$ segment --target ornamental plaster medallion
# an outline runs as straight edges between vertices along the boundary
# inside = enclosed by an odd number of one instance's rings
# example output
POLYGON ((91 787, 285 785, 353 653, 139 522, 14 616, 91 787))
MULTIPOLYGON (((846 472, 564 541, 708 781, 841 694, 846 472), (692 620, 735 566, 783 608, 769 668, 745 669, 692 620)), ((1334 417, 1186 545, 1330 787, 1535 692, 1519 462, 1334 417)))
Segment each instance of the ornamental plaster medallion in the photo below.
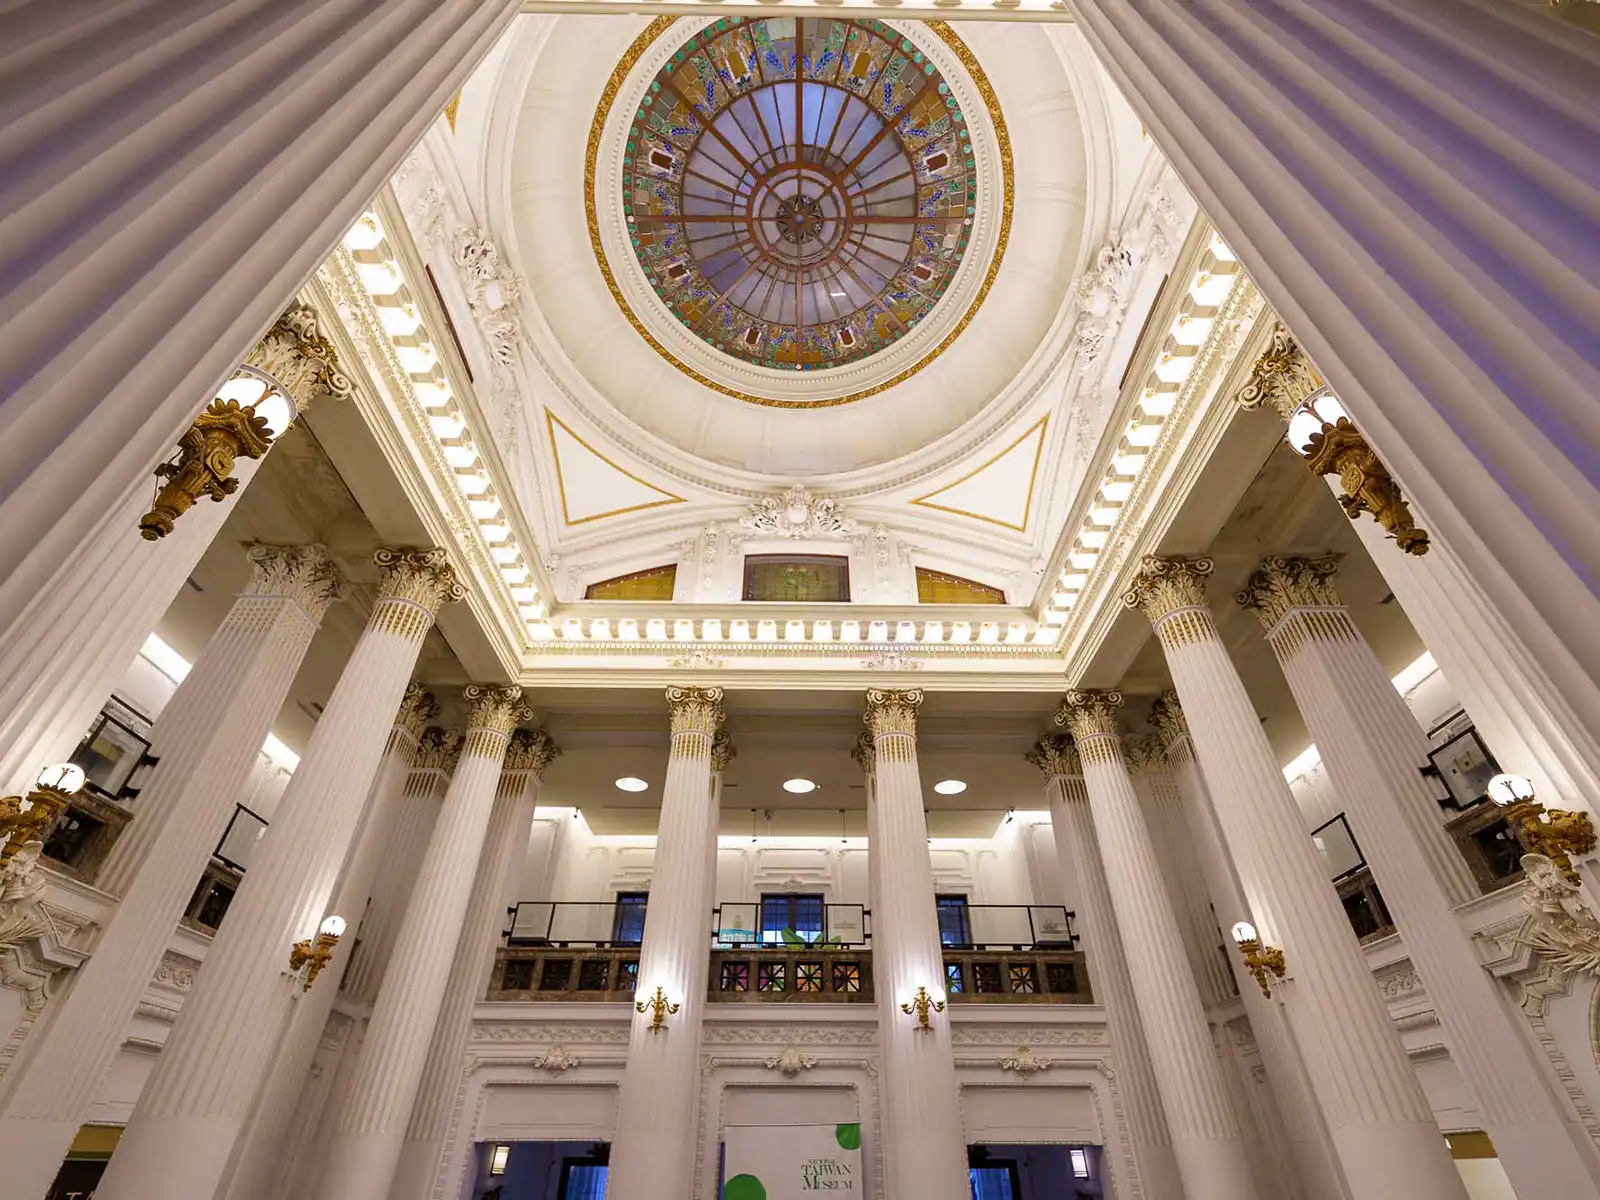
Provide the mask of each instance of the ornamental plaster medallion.
POLYGON ((1055 1060, 1037 1055, 1031 1047, 1024 1045, 1016 1048, 1012 1054, 995 1059, 996 1065, 1002 1070, 1014 1072, 1026 1079, 1031 1078, 1034 1074, 1048 1070, 1053 1064, 1055 1060))
POLYGON ((819 1060, 816 1056, 803 1053, 795 1044, 789 1043, 778 1054, 766 1057, 763 1061, 766 1068, 770 1070, 776 1070, 786 1078, 794 1078, 802 1072, 815 1066, 819 1060))
POLYGON ((791 539, 828 538, 845 537, 855 532, 857 522, 844 517, 837 500, 815 495, 802 485, 795 485, 782 494, 764 497, 757 501, 740 521, 741 527, 762 535, 791 539))

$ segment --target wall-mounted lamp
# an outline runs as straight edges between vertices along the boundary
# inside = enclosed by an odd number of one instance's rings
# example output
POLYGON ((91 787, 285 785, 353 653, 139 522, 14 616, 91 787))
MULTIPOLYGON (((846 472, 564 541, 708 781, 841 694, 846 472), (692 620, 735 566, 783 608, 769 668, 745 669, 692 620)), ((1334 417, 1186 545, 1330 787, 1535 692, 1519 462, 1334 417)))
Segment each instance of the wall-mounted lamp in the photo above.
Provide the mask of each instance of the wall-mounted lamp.
POLYGON ((1371 449, 1334 394, 1324 389, 1303 403, 1289 418, 1288 441, 1304 458, 1313 474, 1338 476, 1340 483, 1339 503, 1353 521, 1363 512, 1370 513, 1407 554, 1424 555, 1429 547, 1429 534, 1417 527, 1401 489, 1371 449))
POLYGON ((643 1014, 648 1011, 652 1016, 647 1030, 653 1034, 659 1032, 664 1027, 667 1015, 676 1015, 682 1007, 680 1003, 669 1001, 663 987, 658 985, 648 1000, 636 1002, 635 1006, 638 1013, 643 1014))
POLYGON ((240 481, 231 473, 238 457, 260 458, 295 416, 289 400, 275 387, 260 379, 241 377, 251 386, 241 399, 217 397, 180 438, 173 458, 156 466, 154 474, 162 482, 151 509, 140 519, 140 535, 153 542, 172 532, 176 520, 204 496, 220 502, 237 490, 240 481))
POLYGON ((1502 772, 1491 779, 1487 788, 1489 796, 1494 803, 1504 809, 1507 823, 1539 853, 1551 859, 1570 882, 1579 882, 1579 876, 1571 861, 1571 854, 1588 854, 1596 848, 1596 835, 1590 815, 1582 811, 1547 810, 1536 800, 1532 783, 1524 777, 1502 772))
POLYGON ((1280 949, 1260 943, 1256 928, 1247 921, 1240 921, 1232 927, 1231 933, 1239 947, 1247 969, 1255 979, 1264 996, 1271 997, 1269 975, 1281 979, 1285 976, 1286 964, 1284 953, 1280 949))
POLYGON ((70 804, 70 798, 85 785, 85 772, 75 764, 63 763, 46 767, 37 778, 35 787, 26 797, 16 796, 0 797, 0 857, 9 858, 31 841, 44 841, 53 825, 70 804))
POLYGON ((308 992, 322 970, 332 958, 336 946, 346 928, 346 919, 336 915, 330 915, 323 920, 314 939, 305 939, 295 942, 291 948, 290 969, 295 972, 306 970, 301 991, 308 992))
POLYGON ((917 1022, 914 1032, 930 1032, 930 1013, 944 1013, 946 1005, 942 990, 931 994, 926 987, 919 985, 914 997, 900 1004, 902 1012, 909 1016, 914 1016, 917 1022))

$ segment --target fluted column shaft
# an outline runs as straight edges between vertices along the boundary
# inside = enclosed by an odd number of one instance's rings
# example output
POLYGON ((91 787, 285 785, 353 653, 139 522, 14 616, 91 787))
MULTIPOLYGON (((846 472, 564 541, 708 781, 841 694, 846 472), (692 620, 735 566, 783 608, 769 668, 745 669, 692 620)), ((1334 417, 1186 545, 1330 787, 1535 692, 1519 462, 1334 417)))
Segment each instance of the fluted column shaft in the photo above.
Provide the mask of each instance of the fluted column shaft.
MULTIPOLYGON (((237 1163, 225 1192, 227 1200, 267 1200, 293 1164, 287 1140, 297 1112, 308 1106, 308 1075, 339 991, 333 988, 314 988, 299 998, 276 1054, 260 1100, 247 1126, 237 1163)), ((332 980, 344 981, 356 943, 363 939, 374 880, 381 869, 399 870, 384 854, 402 805, 402 793, 422 741, 424 722, 438 714, 438 704, 420 683, 409 685, 371 790, 354 848, 336 888, 332 911, 349 915, 350 925, 324 970, 332 980)), ((331 1093, 319 1090, 316 1094, 325 1099, 331 1093)))
POLYGON ((1257 612, 1334 786, 1343 800, 1356 836, 1446 1034, 1452 1058, 1475 1099, 1485 1126, 1514 1187, 1529 1193, 1548 1192, 1574 1198, 1599 1196, 1592 1147, 1581 1153, 1550 1087, 1532 1061, 1521 1017, 1513 1014, 1451 910, 1465 895, 1465 865, 1437 819, 1437 807, 1416 768, 1426 758, 1426 739, 1332 588, 1336 559, 1317 559, 1268 558, 1238 599, 1257 612), (1456 872, 1441 869, 1441 861, 1460 866, 1456 872))
MULTIPOLYGON (((262 843, 259 857, 244 879, 148 1082, 98 1193, 105 1200, 145 1200, 156 1193, 172 1200, 210 1200, 222 1180, 237 1138, 261 1088, 299 984, 286 968, 289 949, 297 939, 313 937, 325 915, 419 652, 439 605, 462 594, 442 551, 398 552, 381 549, 377 557, 385 575, 373 613, 342 674, 262 843)), ((337 987, 337 979, 322 979, 319 986, 337 987)))
POLYGON ((1139 1200, 1182 1199, 1183 1189, 1124 950, 1077 755, 1065 734, 1044 737, 1028 756, 1044 773, 1058 860, 1071 873, 1077 888, 1076 914, 1094 997, 1104 1007, 1117 1067, 1116 1084, 1129 1142, 1133 1179, 1116 1182, 1116 1194, 1139 1200))
POLYGON ((948 1014, 933 1015, 925 1032, 899 1007, 923 987, 936 998, 944 995, 945 975, 916 746, 916 715, 922 692, 872 689, 868 692, 866 719, 873 739, 876 841, 869 847, 869 868, 875 877, 872 958, 884 1067, 880 1085, 884 1143, 885 1195, 926 1197, 930 1200, 966 1200, 969 1189, 948 1014))
POLYGON ((1284 950, 1294 982, 1286 988, 1288 1014, 1353 1196, 1403 1195, 1421 1200, 1461 1200, 1466 1194, 1356 939, 1305 830, 1301 815, 1205 604, 1204 581, 1213 568, 1209 560, 1146 560, 1127 599, 1150 615, 1165 655, 1207 783, 1228 801, 1217 806, 1218 821, 1262 940, 1284 950))
POLYGON ((394 1200, 423 1200, 431 1196, 458 1087, 474 1009, 486 991, 506 913, 517 883, 513 873, 525 856, 544 769, 558 751, 547 733, 522 730, 515 733, 497 788, 464 921, 406 1129, 392 1187, 387 1194, 394 1200))
POLYGON ((721 688, 669 687, 672 733, 644 931, 641 942, 636 997, 645 1002, 660 986, 669 1002, 680 1006, 654 1033, 649 1010, 633 1017, 627 1066, 619 1099, 617 1136, 612 1146, 608 1200, 650 1200, 661 1195, 689 1196, 692 1192, 700 1079, 698 1056, 709 965, 709 912, 703 907, 713 885, 716 813, 713 809, 712 758, 714 735, 723 718, 721 688))
POLYGON ((319 549, 257 548, 251 552, 259 570, 250 590, 237 600, 181 689, 168 730, 174 749, 150 782, 129 835, 145 820, 147 800, 155 836, 141 837, 123 859, 122 900, 71 990, 62 998, 51 1022, 34 1039, 11 1077, 0 1121, 0 1159, 7 1163, 8 1182, 19 1198, 44 1194, 122 1040, 127 1022, 147 987, 293 681, 325 609, 337 593, 338 578, 319 549))
POLYGON ((1122 698, 1116 693, 1073 692, 1056 720, 1070 728, 1082 762, 1085 787, 1105 866, 1105 873, 1161 1098, 1186 1195, 1192 1200, 1253 1197, 1257 1194, 1196 985, 1160 869, 1125 762, 1114 716, 1122 698))
MULTIPOLYGON (((1261 992, 1235 952, 1229 951, 1229 961, 1252 1031, 1261 1049, 1300 1185, 1310 1200, 1349 1200, 1349 1194, 1299 1052, 1279 1006, 1261 992)), ((1166 693, 1158 700, 1151 717, 1160 733, 1182 801, 1183 823, 1219 924, 1226 929, 1252 918, 1218 830, 1213 801, 1206 786, 1175 691, 1166 693)))
POLYGON ((461 939, 510 738, 517 722, 527 715, 519 687, 469 685, 465 695, 472 708, 461 753, 395 944, 387 986, 380 992, 359 1051, 347 1101, 340 1112, 316 1195, 332 1200, 382 1200, 388 1194, 461 939))

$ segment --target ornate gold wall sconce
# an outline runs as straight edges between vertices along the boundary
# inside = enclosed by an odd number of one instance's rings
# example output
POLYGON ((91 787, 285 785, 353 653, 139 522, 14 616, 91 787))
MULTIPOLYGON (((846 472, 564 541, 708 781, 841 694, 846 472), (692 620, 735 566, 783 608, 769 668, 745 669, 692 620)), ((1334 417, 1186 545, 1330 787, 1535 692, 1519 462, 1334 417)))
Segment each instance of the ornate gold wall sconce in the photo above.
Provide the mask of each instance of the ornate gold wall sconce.
POLYGON ((1429 535, 1417 526, 1400 488, 1331 392, 1325 391, 1303 403, 1289 419, 1288 441, 1305 459, 1310 470, 1317 475, 1337 475, 1342 493, 1338 502, 1353 521, 1363 512, 1372 514, 1405 553, 1416 555, 1428 553, 1429 535))
POLYGON ((16 796, 0 797, 0 858, 9 858, 30 841, 44 841, 58 818, 69 806, 71 797, 84 786, 85 775, 82 769, 70 762, 47 767, 39 774, 35 787, 26 797, 16 796))
POLYGON ((1271 997, 1269 977, 1284 978, 1286 971, 1286 960, 1283 950, 1261 943, 1254 925, 1242 920, 1234 925, 1231 932, 1240 949, 1246 968, 1255 979, 1264 996, 1271 997))
POLYGON ((1508 824, 1530 844, 1535 852, 1549 858, 1570 882, 1577 883, 1580 878, 1570 856, 1590 853, 1596 848, 1597 840, 1591 817, 1586 811, 1548 810, 1534 798, 1533 784, 1524 777, 1503 773, 1492 778, 1487 788, 1490 798, 1503 809, 1508 824))
POLYGON ((322 970, 329 962, 346 927, 345 919, 336 915, 330 915, 323 920, 314 939, 305 939, 295 942, 291 948, 290 967, 293 972, 305 972, 301 991, 308 992, 322 970))
POLYGON ((942 991, 931 995, 927 988, 919 985, 913 999, 901 1003, 900 1007, 903 1013, 916 1019, 915 1032, 931 1032, 930 1013, 943 1013, 947 1007, 942 991))
POLYGON ((642 1014, 648 1011, 652 1016, 647 1030, 653 1034, 659 1032, 664 1027, 667 1015, 676 1015, 682 1007, 680 1003, 669 1001, 663 987, 658 985, 648 1000, 635 1002, 636 1012, 642 1014))
POLYGON ((260 458, 294 417, 289 401, 277 387, 251 374, 240 373, 223 390, 241 394, 247 402, 229 395, 215 399, 180 438, 175 456, 155 468, 154 474, 161 483, 151 510, 140 519, 140 533, 147 540, 158 540, 173 531, 175 521, 204 496, 219 502, 236 491, 240 482, 231 474, 238 457, 260 458))

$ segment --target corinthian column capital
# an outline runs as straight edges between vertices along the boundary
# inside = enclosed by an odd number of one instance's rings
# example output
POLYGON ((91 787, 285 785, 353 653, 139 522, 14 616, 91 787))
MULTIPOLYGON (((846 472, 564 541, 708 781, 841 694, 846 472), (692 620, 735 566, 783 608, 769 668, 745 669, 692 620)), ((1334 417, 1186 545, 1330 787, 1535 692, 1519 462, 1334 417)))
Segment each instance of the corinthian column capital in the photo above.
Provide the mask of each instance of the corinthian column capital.
POLYGON ((349 397, 354 391, 353 382, 340 371, 337 355, 332 344, 322 332, 316 310, 305 303, 294 302, 246 357, 245 365, 273 378, 293 401, 297 412, 303 412, 311 401, 325 395, 337 398, 349 397))
POLYGON ((876 771, 876 748, 872 733, 865 730, 859 733, 851 750, 851 757, 866 776, 874 776, 876 771))
POLYGON ((1264 628, 1270 631, 1294 608, 1330 608, 1342 607, 1334 585, 1341 556, 1332 553, 1317 557, 1267 556, 1234 598, 1240 605, 1255 612, 1264 628))
POLYGON ((429 721, 436 719, 440 710, 438 702, 424 684, 419 681, 414 681, 408 685, 395 719, 395 726, 406 730, 412 737, 420 742, 423 732, 429 721))
POLYGON ((1077 751, 1070 737, 1064 734, 1049 734, 1041 737, 1025 754, 1026 760, 1040 770, 1048 780, 1081 774, 1081 765, 1077 751))
POLYGON ((711 752, 711 769, 714 774, 720 775, 725 773, 736 754, 736 750, 726 730, 719 728, 713 736, 711 752))
POLYGON ((453 771, 466 737, 461 729, 432 726, 425 729, 413 762, 413 770, 431 770, 445 772, 453 771))
POLYGON ((1163 691, 1152 705, 1148 720, 1165 749, 1169 751, 1181 741, 1190 737, 1186 720, 1175 690, 1169 688, 1163 691))
POLYGON ((505 758, 504 771, 529 771, 540 777, 553 760, 561 754, 561 750, 546 730, 517 729, 512 735, 505 758))
POLYGON ((245 551, 253 572, 253 579, 244 594, 292 599, 315 622, 319 622, 330 604, 346 595, 345 579, 328 556, 327 548, 318 544, 283 546, 254 543, 245 551))
POLYGON ((1124 738, 1124 756, 1131 770, 1136 772, 1151 771, 1164 771, 1168 766, 1165 753, 1165 747, 1159 736, 1152 734, 1133 734, 1124 738))
POLYGON ((1121 692, 1109 690, 1073 690, 1068 693, 1054 717, 1055 724, 1068 729, 1082 753, 1085 748, 1084 743, 1098 738, 1108 738, 1120 741, 1117 713, 1124 703, 1121 692))
POLYGON ((399 600, 415 605, 434 615, 447 602, 459 601, 465 597, 465 588, 458 580, 445 550, 438 548, 415 549, 409 548, 379 548, 373 557, 382 572, 379 600, 399 600))
POLYGON ((923 691, 914 689, 873 689, 866 692, 866 706, 863 718, 874 738, 892 734, 915 736, 917 711, 923 701, 923 691))
POLYGON ((1272 332, 1268 346, 1256 360, 1249 381, 1236 395, 1236 401, 1243 409, 1255 409, 1264 404, 1270 405, 1286 422, 1299 406, 1326 387, 1326 383, 1299 344, 1281 323, 1276 323, 1272 332))
POLYGON ((1128 607, 1141 610, 1154 623, 1181 609, 1205 607, 1205 581, 1214 571, 1214 560, 1205 557, 1193 558, 1146 556, 1123 599, 1128 607))
POLYGON ((481 730, 502 735, 508 739, 519 721, 528 719, 533 713, 522 701, 522 688, 514 685, 495 685, 469 684, 463 690, 463 696, 469 706, 468 732, 481 730))
POLYGON ((684 686, 671 686, 666 689, 666 697, 669 707, 672 734, 697 733, 712 738, 726 716, 722 705, 723 689, 716 687, 684 686))

